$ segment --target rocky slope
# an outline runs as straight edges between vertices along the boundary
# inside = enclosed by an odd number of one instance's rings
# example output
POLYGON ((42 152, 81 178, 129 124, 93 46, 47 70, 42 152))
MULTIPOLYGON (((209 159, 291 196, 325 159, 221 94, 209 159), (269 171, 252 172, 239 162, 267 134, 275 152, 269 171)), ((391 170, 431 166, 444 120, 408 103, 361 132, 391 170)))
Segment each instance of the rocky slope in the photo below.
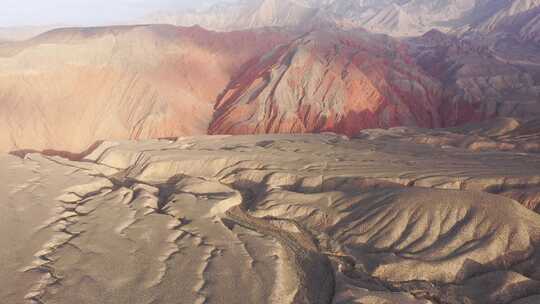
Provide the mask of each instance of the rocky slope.
POLYGON ((317 9, 301 1, 289 0, 245 0, 243 1, 218 3, 206 9, 200 10, 171 12, 171 11, 156 12, 145 17, 141 22, 150 23, 161 23, 185 26, 199 25, 208 29, 220 31, 228 31, 274 26, 280 27, 285 26, 293 26, 305 23, 315 16, 317 9))
POLYGON ((170 303, 180 301, 188 303, 424 303, 515 303, 538 303, 540 283, 540 214, 533 212, 539 202, 540 155, 496 147, 487 150, 449 144, 434 143, 431 139, 458 138, 461 131, 471 135, 468 143, 485 141, 481 136, 508 141, 525 139, 524 135, 538 137, 538 122, 503 121, 451 130, 398 129, 365 131, 356 139, 332 134, 312 135, 208 136, 137 142, 103 142, 74 162, 57 156, 27 154, 20 158, 0 155, 0 191, 10 198, 0 204, 0 228, 7 233, 0 234, 1 282, 0 296, 5 303, 170 303))
POLYGON ((210 134, 295 133, 333 131, 354 136, 361 129, 377 127, 389 127, 401 125, 436 127, 442 125, 438 110, 441 100, 441 89, 436 81, 426 76, 422 70, 411 63, 412 59, 402 49, 403 45, 386 37, 362 33, 315 30, 267 54, 257 63, 247 69, 231 82, 228 88, 217 102, 214 117, 209 129, 210 134))
POLYGON ((303 26, 317 24, 333 24, 345 28, 363 28, 376 32, 389 34, 395 36, 418 36, 434 28, 447 32, 462 32, 472 30, 486 33, 509 28, 527 28, 521 33, 524 37, 531 34, 538 38, 537 16, 540 5, 539 0, 447 0, 442 1, 420 0, 386 0, 382 1, 360 0, 259 0, 245 1, 223 2, 204 10, 185 12, 158 12, 147 17, 143 21, 153 23, 169 23, 177 25, 188 26, 197 24, 209 29, 225 31, 268 26, 303 26))
POLYGON ((473 33, 459 37, 445 34, 437 30, 433 30, 420 37, 408 39, 409 52, 416 62, 420 66, 434 78, 438 79, 444 91, 443 96, 445 103, 439 112, 444 113, 445 125, 454 125, 473 120, 482 120, 498 116, 537 117, 540 113, 540 46, 519 39, 514 36, 496 35, 473 33))
POLYGON ((530 119, 540 114, 540 50, 537 46, 510 38, 493 39, 493 35, 473 34, 458 38, 434 30, 418 38, 400 40, 359 30, 346 31, 334 28, 316 28, 306 32, 302 28, 253 30, 225 33, 211 32, 198 27, 185 28, 164 25, 70 28, 54 30, 27 41, 0 44, 0 152, 30 149, 81 152, 98 140, 159 138, 189 135, 231 133, 235 134, 330 131, 353 135, 366 128, 381 128, 398 126, 445 127, 502 116, 530 119))
POLYGON ((502 3, 499 10, 495 10, 493 15, 486 16, 485 20, 475 22, 474 26, 484 33, 488 32, 513 32, 522 36, 522 38, 533 38, 538 39, 538 16, 540 12, 540 0, 515 0, 513 1, 507 1, 502 3))
POLYGON ((216 34, 199 28, 180 28, 165 25, 161 26, 132 26, 93 28, 70 28, 54 30, 27 41, 0 45, 0 147, 0 152, 18 149, 51 149, 73 151, 82 151, 98 139, 151 138, 185 135, 204 134, 212 116, 215 99, 235 73, 239 72, 243 64, 269 50, 286 39, 287 34, 278 32, 257 31, 216 34))
POLYGON ((352 135, 365 128, 401 126, 416 126, 427 127, 454 126, 473 121, 480 121, 498 117, 516 117, 530 119, 540 116, 540 56, 540 48, 512 38, 494 38, 490 35, 472 34, 461 38, 433 30, 420 37, 398 41, 390 38, 359 31, 313 30, 290 43, 268 53, 260 61, 232 80, 224 94, 218 100, 209 132, 213 134, 223 133, 231 134, 310 132, 332 131, 352 135))

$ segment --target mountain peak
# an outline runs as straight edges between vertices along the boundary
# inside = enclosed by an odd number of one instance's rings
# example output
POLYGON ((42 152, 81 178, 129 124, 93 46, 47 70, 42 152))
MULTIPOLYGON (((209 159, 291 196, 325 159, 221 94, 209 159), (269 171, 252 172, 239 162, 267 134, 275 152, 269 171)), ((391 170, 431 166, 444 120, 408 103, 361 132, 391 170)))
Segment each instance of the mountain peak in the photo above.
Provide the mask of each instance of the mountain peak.
POLYGON ((359 28, 364 27, 372 31, 398 36, 411 36, 420 35, 434 28, 445 32, 454 31, 467 27, 488 31, 504 20, 506 22, 516 16, 540 7, 539 0, 517 0, 502 2, 497 0, 437 1, 413 0, 409 1, 395 0, 376 1, 370 0, 357 1, 347 0, 259 0, 257 1, 244 1, 229 3, 222 3, 203 11, 180 13, 174 16, 166 15, 161 18, 157 15, 149 19, 153 22, 166 23, 172 22, 177 25, 189 25, 198 24, 206 28, 220 31, 224 31, 272 26, 304 26, 318 23, 327 24, 334 24, 343 28, 359 28))

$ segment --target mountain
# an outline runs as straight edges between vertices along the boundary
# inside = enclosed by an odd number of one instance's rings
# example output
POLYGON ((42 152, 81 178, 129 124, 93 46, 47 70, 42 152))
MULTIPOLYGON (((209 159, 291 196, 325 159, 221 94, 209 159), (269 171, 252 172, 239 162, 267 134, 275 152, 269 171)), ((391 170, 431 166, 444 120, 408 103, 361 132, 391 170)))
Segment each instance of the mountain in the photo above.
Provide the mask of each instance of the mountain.
POLYGON ((446 127, 503 116, 532 119, 540 114, 540 59, 536 47, 511 36, 497 37, 480 33, 459 37, 434 30, 420 37, 400 40, 362 30, 346 30, 322 27, 305 32, 303 28, 275 28, 228 32, 212 32, 199 27, 177 27, 169 25, 142 25, 89 28, 66 28, 50 31, 27 41, 2 43, 0 49, 0 152, 27 149, 81 152, 98 140, 164 138, 190 135, 313 132, 331 131, 353 136, 363 129, 401 126, 446 127))
MULTIPOLYGON (((482 20, 477 21, 475 25, 483 32, 489 32, 513 29, 522 28, 528 25, 532 25, 531 21, 534 25, 540 11, 540 0, 514 0, 503 2, 505 4, 501 5, 500 9, 496 11, 482 20)), ((487 5, 480 9, 485 10, 487 5)))
POLYGON ((307 27, 317 24, 333 24, 345 29, 362 27, 371 31, 398 36, 418 36, 434 28, 446 32, 460 33, 471 30, 486 33, 519 23, 534 28, 533 32, 537 33, 538 12, 540 0, 387 0, 381 1, 359 0, 243 0, 238 2, 224 2, 203 10, 173 13, 169 12, 158 12, 148 16, 142 21, 154 23, 168 23, 185 26, 198 25, 214 30, 225 31, 272 26, 303 26, 307 27))
POLYGON ((517 117, 531 119, 540 116, 540 49, 510 36, 493 40, 491 35, 478 33, 470 36, 458 37, 433 30, 420 37, 403 40, 397 40, 360 31, 315 30, 269 53, 261 60, 234 78, 217 102, 213 120, 208 131, 212 134, 289 133, 330 131, 350 135, 357 134, 361 129, 401 126, 437 127, 458 125, 469 122, 486 120, 497 117, 517 117))
POLYGON ((172 24, 180 26, 189 26, 198 25, 211 30, 226 31, 248 29, 275 26, 279 27, 284 26, 295 26, 307 22, 316 15, 317 9, 302 1, 290 0, 244 0, 237 2, 226 2, 216 4, 204 10, 197 10, 173 12, 157 12, 145 17, 142 21, 149 23, 161 23, 172 24))
POLYGON ((214 33, 196 27, 188 28, 161 25, 157 26, 131 26, 88 28, 68 28, 53 30, 28 41, 0 44, 0 151, 20 149, 52 149, 72 151, 82 151, 96 140, 110 138, 149 138, 205 134, 212 115, 214 102, 233 75, 241 71, 242 65, 287 39, 288 34, 277 31, 257 31, 226 33, 214 33))
POLYGON ((473 33, 459 37, 432 30, 425 35, 407 40, 408 52, 423 69, 434 78, 439 80, 442 88, 445 101, 441 109, 445 119, 445 125, 449 126, 461 124, 473 120, 483 120, 499 116, 508 116, 533 118, 540 115, 540 47, 514 36, 502 35, 495 37, 489 34, 473 33))
POLYGON ((365 32, 353 32, 318 30, 309 33, 265 55, 260 61, 249 67, 229 84, 227 89, 217 102, 213 121, 210 126, 210 133, 244 134, 259 133, 287 133, 331 131, 352 135, 363 129, 403 125, 429 127, 436 127, 442 124, 438 111, 441 101, 441 89, 437 82, 427 76, 403 50, 405 46, 394 40, 365 32))
POLYGON ((52 25, 50 26, 31 26, 9 27, 0 27, 0 41, 19 41, 26 40, 48 31, 58 28, 63 27, 59 25, 52 25))
POLYGON ((522 38, 522 39, 526 40, 533 41, 538 44, 540 44, 540 14, 539 10, 536 10, 536 15, 527 20, 523 27, 521 27, 519 32, 522 38))
POLYGON ((42 304, 103 303, 126 304, 175 303, 235 304, 252 303, 314 304, 394 303, 407 304, 540 304, 540 52, 538 0, 256 0, 215 6, 190 13, 153 15, 164 23, 197 24, 225 32, 166 24, 55 29, 26 40, 0 39, 0 302, 42 304))

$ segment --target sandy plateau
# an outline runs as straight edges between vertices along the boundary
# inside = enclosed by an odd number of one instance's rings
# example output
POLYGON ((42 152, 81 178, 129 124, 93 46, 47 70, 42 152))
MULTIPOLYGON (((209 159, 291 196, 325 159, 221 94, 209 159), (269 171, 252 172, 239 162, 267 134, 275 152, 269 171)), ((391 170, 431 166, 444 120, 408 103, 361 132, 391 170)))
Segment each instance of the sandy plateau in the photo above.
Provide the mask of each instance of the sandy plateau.
POLYGON ((0 156, 0 188, 5 197, 0 205, 0 298, 2 303, 295 303, 540 303, 540 165, 538 121, 501 120, 457 129, 430 130, 407 128, 365 131, 351 138, 330 133, 315 135, 262 135, 185 137, 163 140, 103 142, 75 160, 35 153, 0 156))

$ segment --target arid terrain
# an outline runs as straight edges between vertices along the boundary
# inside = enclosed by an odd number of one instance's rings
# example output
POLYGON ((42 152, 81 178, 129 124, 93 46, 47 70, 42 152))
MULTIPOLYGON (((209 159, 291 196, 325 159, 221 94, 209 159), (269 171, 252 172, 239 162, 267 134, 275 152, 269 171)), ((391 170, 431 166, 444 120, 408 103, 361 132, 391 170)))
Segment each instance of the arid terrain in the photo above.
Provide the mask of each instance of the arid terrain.
POLYGON ((482 35, 457 37, 433 30, 417 38, 399 39, 366 31, 319 27, 306 32, 302 29, 265 28, 231 32, 214 32, 198 27, 177 27, 170 25, 145 25, 86 28, 67 28, 54 30, 25 41, 0 43, 0 152, 7 152, 20 149, 82 151, 98 140, 144 139, 211 134, 300 133, 331 131, 351 136, 363 129, 408 126, 431 128, 452 126, 499 117, 534 118, 540 115, 540 45, 482 35))
POLYGON ((493 122, 459 128, 433 130, 410 128, 364 130, 354 137, 333 134, 307 135, 208 136, 144 141, 106 141, 74 160, 40 154, 22 154, 1 156, 0 186, 7 200, 0 206, 0 261, 0 298, 7 303, 95 303, 539 303, 540 293, 540 121, 523 122, 501 118, 493 122))
POLYGON ((119 1, 101 7, 95 0, 84 4, 72 1, 32 14, 32 6, 22 6, 22 16, 36 15, 35 23, 8 18, 19 25, 0 24, 0 304, 536 304, 540 304, 540 0, 227 0, 177 1, 178 11, 157 1, 119 1), (103 20, 97 25, 66 27, 37 24, 41 14, 61 25, 80 15, 81 20, 103 20), (147 14, 130 15, 123 8, 147 14))

